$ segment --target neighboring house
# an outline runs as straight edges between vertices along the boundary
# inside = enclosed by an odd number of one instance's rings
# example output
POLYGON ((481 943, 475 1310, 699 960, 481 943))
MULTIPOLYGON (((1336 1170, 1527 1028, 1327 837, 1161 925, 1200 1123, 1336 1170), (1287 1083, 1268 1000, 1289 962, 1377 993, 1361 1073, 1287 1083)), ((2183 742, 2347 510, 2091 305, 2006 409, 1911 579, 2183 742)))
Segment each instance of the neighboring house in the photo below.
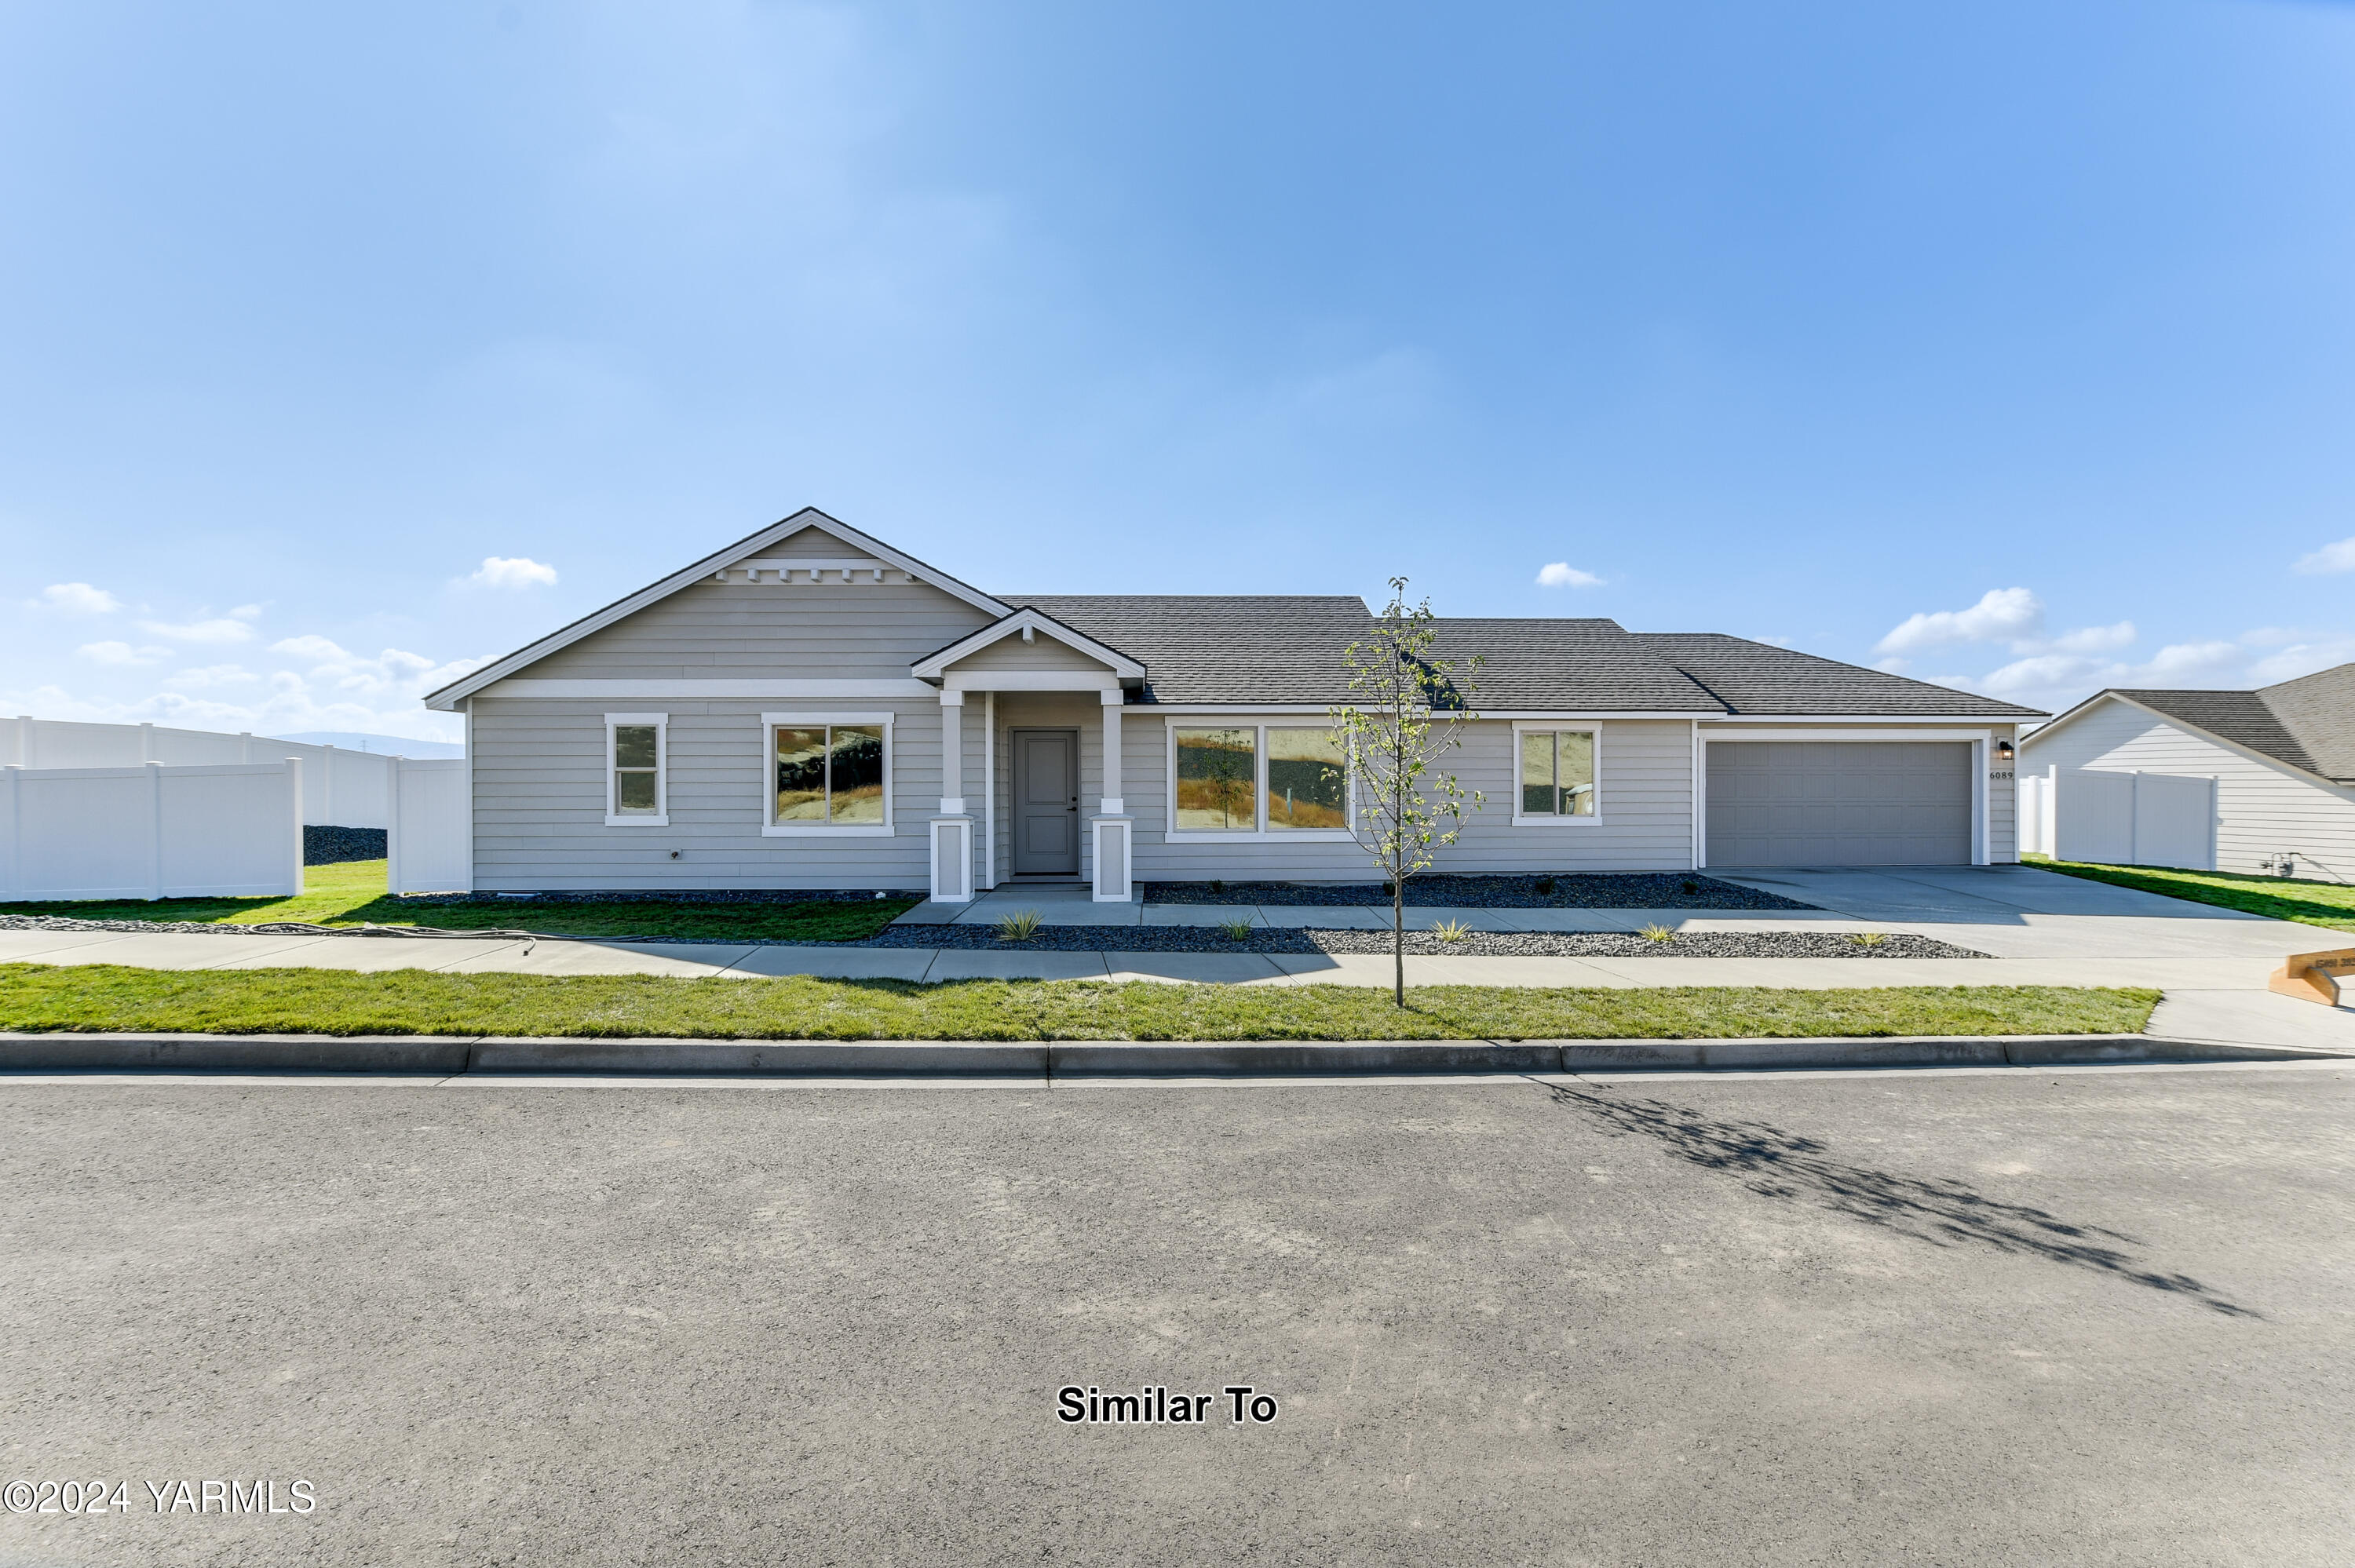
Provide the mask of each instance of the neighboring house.
MULTIPOLYGON (((2030 846, 2059 849, 2064 857, 2172 864, 2243 873, 2282 873, 2285 859, 2298 877, 2355 882, 2355 662, 2290 681, 2251 691, 2111 689, 2099 693, 2027 736, 2020 744, 2021 773, 2052 779, 2058 813, 2051 842, 2030 846), (2071 807, 2073 774, 2143 776, 2142 788, 2179 780, 2205 782, 2202 833, 2157 847, 2135 841, 2132 814, 2109 826, 2083 819, 2071 807), (2107 853, 2072 852, 2078 832, 2094 851, 2108 841, 2107 853)), ((2126 785, 2108 791, 2126 802, 2126 785)))
MULTIPOLYGON (((467 715, 475 887, 484 890, 922 887, 947 901, 1014 879, 1092 881, 1097 898, 1126 899, 1140 880, 1368 880, 1326 715, 1350 699, 1343 652, 1375 624, 1364 602, 1348 596, 986 594, 814 510, 805 510, 432 694, 428 705, 467 715)), ((1465 746, 1445 765, 1487 799, 1439 863, 1450 872, 1675 870, 1716 865, 2002 863, 2014 857, 2010 758, 2015 726, 2038 711, 1726 636, 1631 634, 1608 619, 1444 620, 1442 652, 1486 656, 1465 746)))

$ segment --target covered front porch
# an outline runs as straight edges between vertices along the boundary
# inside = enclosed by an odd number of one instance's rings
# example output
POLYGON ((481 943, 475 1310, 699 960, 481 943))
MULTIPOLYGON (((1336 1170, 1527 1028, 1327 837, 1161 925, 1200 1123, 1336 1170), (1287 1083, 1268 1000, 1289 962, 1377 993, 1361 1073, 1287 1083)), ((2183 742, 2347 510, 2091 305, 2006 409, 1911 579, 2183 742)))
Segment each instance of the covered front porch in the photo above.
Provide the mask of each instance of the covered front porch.
POLYGON ((914 674, 940 684, 943 795, 928 823, 931 905, 959 907, 1004 885, 1067 889, 1092 904, 1131 905, 1137 895, 1132 872, 1135 824, 1124 800, 1123 715, 1129 691, 1144 682, 1143 666, 1034 610, 1022 610, 914 664, 914 674))

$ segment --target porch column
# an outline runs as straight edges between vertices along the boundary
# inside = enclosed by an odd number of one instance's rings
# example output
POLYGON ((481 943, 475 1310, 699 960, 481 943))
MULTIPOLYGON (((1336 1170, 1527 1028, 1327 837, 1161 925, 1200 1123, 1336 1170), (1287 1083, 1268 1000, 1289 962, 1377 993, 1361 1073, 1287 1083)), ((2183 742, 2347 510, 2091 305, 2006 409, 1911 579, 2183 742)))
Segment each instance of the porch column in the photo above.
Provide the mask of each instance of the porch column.
POLYGON ((942 792, 939 810, 943 816, 962 816, 965 814, 965 803, 962 795, 963 768, 961 718, 964 697, 963 691, 944 691, 941 694, 942 714, 942 792))
POLYGON ((942 793, 939 799, 940 812, 929 821, 930 896, 934 902, 964 904, 974 897, 972 865, 972 819, 965 815, 965 803, 961 792, 964 777, 961 725, 964 695, 961 691, 943 690, 942 696, 942 793))
POLYGON ((1121 725, 1124 694, 1118 687, 1102 694, 1103 750, 1100 813, 1110 816, 1124 815, 1121 725))
POLYGON ((1091 820, 1093 872, 1092 895, 1094 902, 1129 902, 1134 893, 1131 861, 1134 821, 1125 814, 1122 774, 1122 692, 1116 685, 1102 694, 1102 790, 1099 813, 1091 820))

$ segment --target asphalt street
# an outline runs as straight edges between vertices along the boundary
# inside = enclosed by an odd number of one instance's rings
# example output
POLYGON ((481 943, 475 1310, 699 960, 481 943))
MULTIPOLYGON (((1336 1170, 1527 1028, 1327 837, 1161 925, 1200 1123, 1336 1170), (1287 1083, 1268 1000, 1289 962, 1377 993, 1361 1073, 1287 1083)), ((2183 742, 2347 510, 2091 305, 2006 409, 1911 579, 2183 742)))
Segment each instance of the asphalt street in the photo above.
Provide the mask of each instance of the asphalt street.
POLYGON ((97 1517, 0 1512, 0 1563, 2347 1563, 2355 1551, 2355 1067, 1941 1074, 1541 1084, 792 1087, 0 1083, 0 1480, 126 1482, 97 1517), (1066 1425, 1056 1414, 1062 1385, 1215 1395, 1207 1424, 1066 1425), (268 1484, 278 1514, 204 1508, 205 1480, 268 1484), (1248 1384, 1279 1404, 1273 1422, 1231 1421, 1226 1388, 1248 1384))

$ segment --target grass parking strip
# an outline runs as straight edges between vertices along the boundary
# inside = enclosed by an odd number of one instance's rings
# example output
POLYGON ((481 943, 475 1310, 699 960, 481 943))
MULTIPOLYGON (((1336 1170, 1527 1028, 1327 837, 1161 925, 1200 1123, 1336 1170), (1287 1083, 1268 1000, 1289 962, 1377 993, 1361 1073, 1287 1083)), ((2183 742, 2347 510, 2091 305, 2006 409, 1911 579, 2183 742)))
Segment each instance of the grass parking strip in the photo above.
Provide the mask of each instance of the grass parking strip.
POLYGON ((2270 917, 2340 930, 2355 930, 2355 885, 2260 875, 2060 861, 2039 855, 2025 855, 2022 863, 2057 873, 2270 917))
POLYGON ((1797 990, 1748 987, 1530 989, 1463 986, 1413 988, 1402 1011, 1381 990, 1342 986, 1252 987, 1086 981, 747 980, 450 974, 408 969, 369 974, 300 969, 172 972, 112 965, 0 965, 0 1029, 18 1031, 830 1039, 1044 1040, 1577 1039, 2129 1033, 2141 1032, 2160 995, 2156 990, 2000 986, 1797 990))

